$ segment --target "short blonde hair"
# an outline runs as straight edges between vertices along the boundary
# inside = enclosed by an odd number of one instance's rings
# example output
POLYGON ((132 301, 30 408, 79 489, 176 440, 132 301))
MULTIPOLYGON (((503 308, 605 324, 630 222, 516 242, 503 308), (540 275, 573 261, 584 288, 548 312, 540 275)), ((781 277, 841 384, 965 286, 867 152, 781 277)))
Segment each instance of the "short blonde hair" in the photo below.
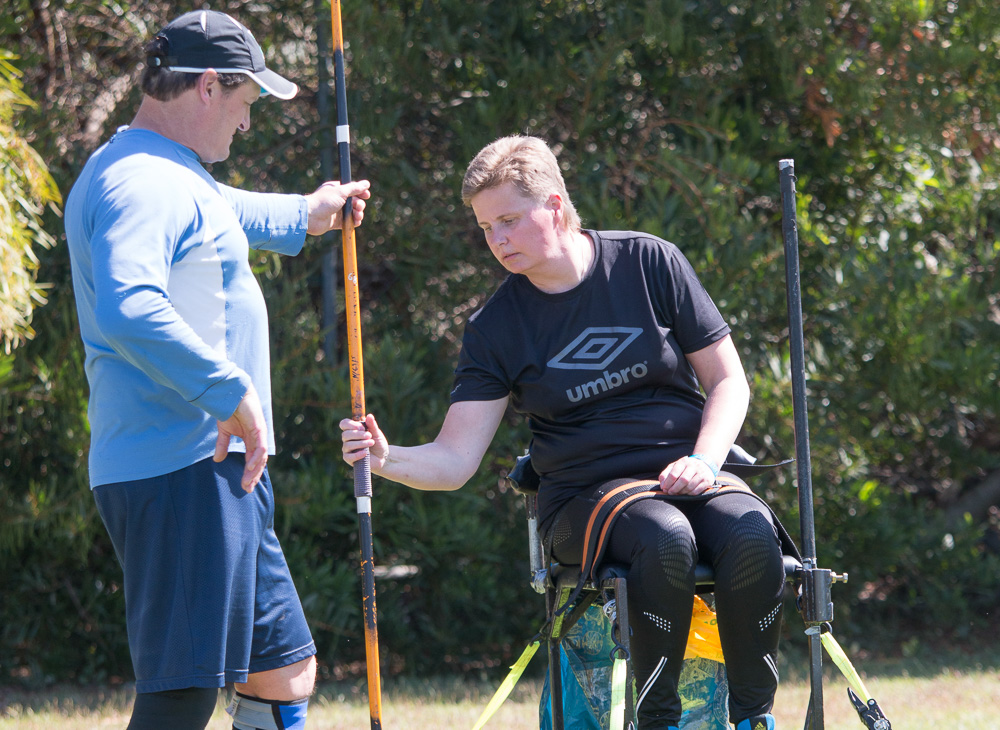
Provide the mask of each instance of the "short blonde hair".
POLYGON ((555 155, 544 140, 536 137, 513 135, 498 139, 481 150, 470 163, 463 180, 462 189, 462 199, 465 206, 470 206, 472 198, 478 193, 510 182, 525 196, 539 203, 544 203, 553 192, 561 197, 565 213, 565 220, 570 230, 578 232, 581 228, 581 220, 569 196, 555 155))

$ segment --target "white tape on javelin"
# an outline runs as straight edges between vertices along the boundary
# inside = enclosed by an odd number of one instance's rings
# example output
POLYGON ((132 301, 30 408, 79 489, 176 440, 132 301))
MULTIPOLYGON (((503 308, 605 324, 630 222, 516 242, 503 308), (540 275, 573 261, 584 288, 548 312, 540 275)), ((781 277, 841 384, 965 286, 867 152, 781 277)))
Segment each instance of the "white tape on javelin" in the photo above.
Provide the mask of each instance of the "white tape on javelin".
POLYGON ((338 144, 345 142, 350 142, 350 134, 349 125, 338 125, 336 128, 336 140, 338 144))
POLYGON ((357 503, 357 514, 364 514, 371 513, 371 505, 372 497, 358 497, 356 501, 357 503))

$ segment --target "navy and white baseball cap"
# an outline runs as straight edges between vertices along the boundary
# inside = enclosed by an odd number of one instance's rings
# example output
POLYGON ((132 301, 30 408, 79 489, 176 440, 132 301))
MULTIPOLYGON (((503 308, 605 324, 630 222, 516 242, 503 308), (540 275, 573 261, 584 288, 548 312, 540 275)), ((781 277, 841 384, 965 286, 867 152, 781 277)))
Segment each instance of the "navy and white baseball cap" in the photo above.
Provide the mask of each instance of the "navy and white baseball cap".
POLYGON ((229 15, 218 11, 199 10, 183 14, 163 28, 156 36, 166 41, 166 56, 152 56, 147 59, 151 65, 160 66, 177 72, 202 73, 210 68, 220 73, 236 73, 245 74, 259 84, 263 94, 269 94, 283 100, 292 99, 299 89, 293 82, 266 68, 263 51, 247 28, 229 15))

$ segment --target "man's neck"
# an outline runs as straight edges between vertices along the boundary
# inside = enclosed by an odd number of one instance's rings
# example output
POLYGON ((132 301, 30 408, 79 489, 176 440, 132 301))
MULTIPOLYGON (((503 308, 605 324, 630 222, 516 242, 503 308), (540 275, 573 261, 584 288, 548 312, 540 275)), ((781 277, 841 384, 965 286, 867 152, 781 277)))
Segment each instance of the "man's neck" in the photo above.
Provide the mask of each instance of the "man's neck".
POLYGON ((148 96, 144 96, 139 108, 130 126, 134 129, 145 129, 156 133, 188 148, 198 154, 197 142, 192 132, 197 129, 185 102, 180 98, 166 102, 160 101, 148 96))

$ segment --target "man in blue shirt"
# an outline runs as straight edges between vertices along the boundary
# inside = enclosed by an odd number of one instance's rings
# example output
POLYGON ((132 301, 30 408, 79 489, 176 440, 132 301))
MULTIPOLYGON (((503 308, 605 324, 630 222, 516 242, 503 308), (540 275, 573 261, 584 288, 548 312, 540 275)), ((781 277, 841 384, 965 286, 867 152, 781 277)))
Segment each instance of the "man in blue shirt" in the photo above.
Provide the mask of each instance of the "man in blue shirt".
POLYGON ((369 182, 326 183, 309 195, 264 194, 235 189, 214 181, 202 165, 227 159, 235 132, 249 130, 251 105, 263 94, 290 100, 298 87, 266 67, 261 48, 242 24, 218 11, 194 11, 172 21, 148 44, 142 103, 131 125, 122 128, 90 158, 67 199, 66 228, 90 390, 90 478, 96 501, 125 573, 126 617, 138 693, 129 727, 135 730, 204 728, 214 710, 219 688, 232 681, 238 690, 230 708, 236 729, 302 728, 315 674, 315 647, 273 528, 274 498, 265 463, 275 449, 271 411, 267 310, 248 260, 250 247, 294 255, 301 250, 306 234, 319 235, 341 225, 341 213, 349 197, 355 226, 362 222, 369 182))

